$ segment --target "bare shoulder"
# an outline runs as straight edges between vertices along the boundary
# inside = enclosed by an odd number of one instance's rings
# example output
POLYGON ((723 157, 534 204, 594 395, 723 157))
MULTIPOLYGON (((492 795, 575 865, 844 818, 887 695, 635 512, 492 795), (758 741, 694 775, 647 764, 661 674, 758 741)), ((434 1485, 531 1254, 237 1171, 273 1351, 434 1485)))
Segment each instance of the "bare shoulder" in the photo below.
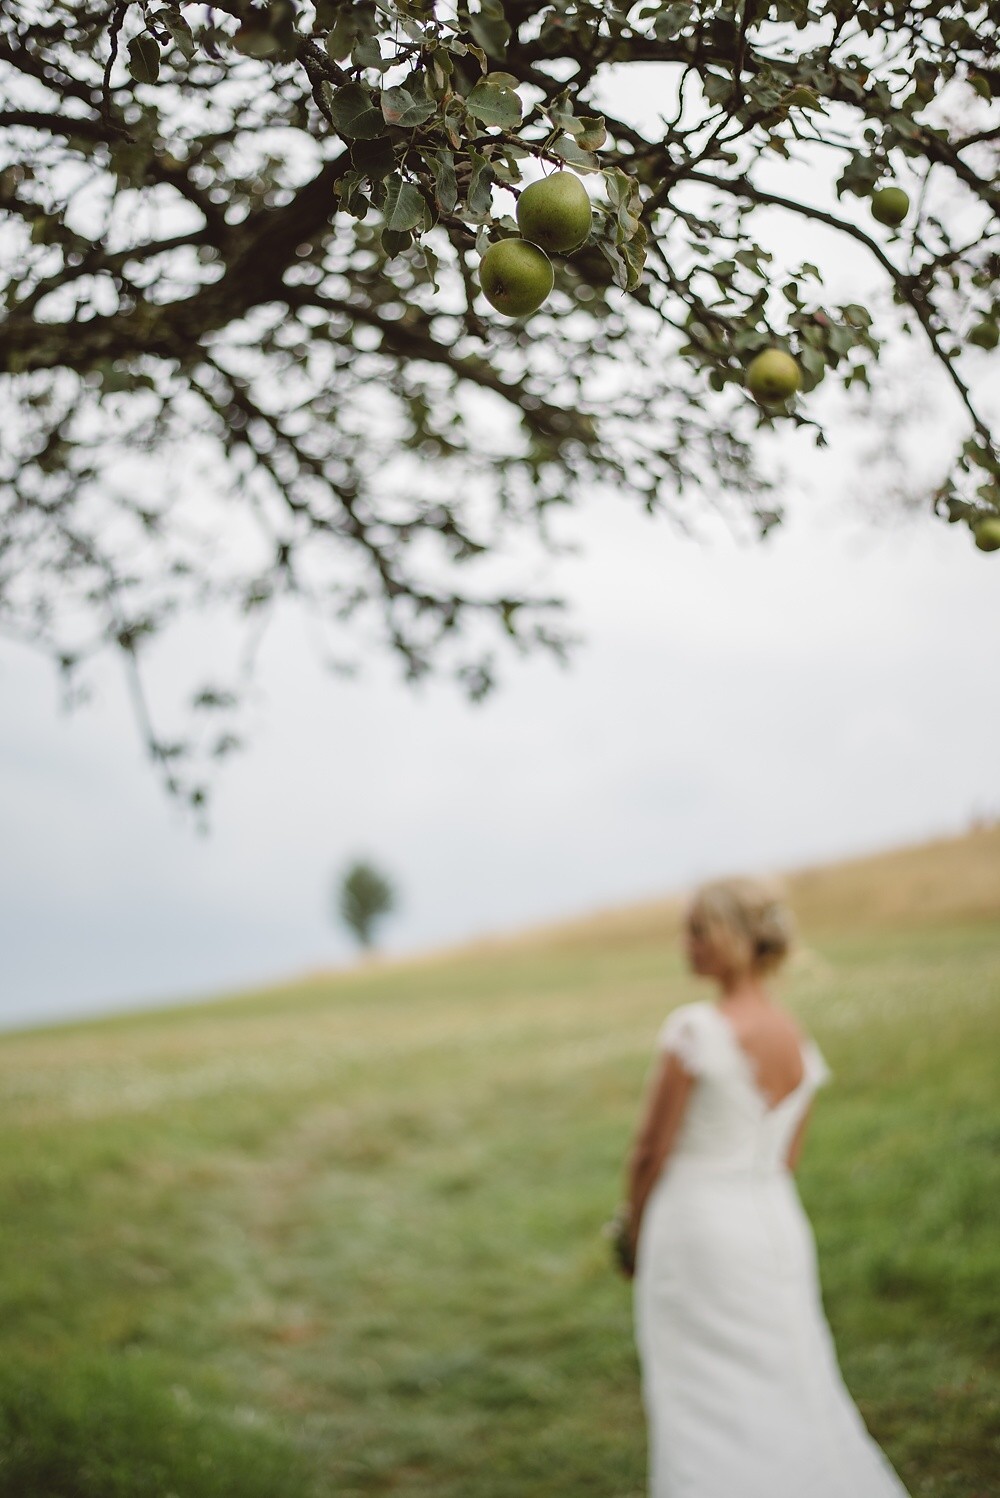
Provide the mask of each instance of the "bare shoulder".
POLYGON ((781 1005, 770 1003, 766 1005, 747 1006, 746 1010, 738 1011, 735 1006, 730 1015, 737 1041, 754 1063, 758 1079, 772 1096, 777 1096, 800 1081, 806 1064, 806 1043, 808 1039, 796 1017, 781 1005))
POLYGON ((763 1042, 772 1041, 780 1045, 790 1041, 798 1045, 804 1044, 808 1038, 798 1019, 782 1005, 773 1003, 740 1009, 735 1007, 726 1013, 741 1039, 756 1039, 763 1042))

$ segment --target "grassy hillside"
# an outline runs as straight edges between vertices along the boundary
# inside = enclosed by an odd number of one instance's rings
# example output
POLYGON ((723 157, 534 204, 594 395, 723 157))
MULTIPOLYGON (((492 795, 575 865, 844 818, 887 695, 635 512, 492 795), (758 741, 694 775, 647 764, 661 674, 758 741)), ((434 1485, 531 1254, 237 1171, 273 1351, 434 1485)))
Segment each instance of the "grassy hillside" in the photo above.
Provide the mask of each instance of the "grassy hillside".
MULTIPOLYGON (((673 1004, 706 992, 683 972, 667 901, 404 963, 385 964, 206 1005, 6 1037, 0 1051, 0 1493, 5 1498, 351 1498, 384 1493, 460 1498, 642 1498, 646 1457, 628 1284, 612 1273, 600 1227, 617 1200, 657 1025, 673 1004)), ((1000 836, 995 831, 789 878, 806 942, 783 993, 820 1043, 836 1075, 816 1107, 798 1178, 816 1232, 826 1305, 849 1388, 915 1498, 985 1498, 1000 1491, 1000 1327, 995 1312, 1000 1216, 1000 836)))

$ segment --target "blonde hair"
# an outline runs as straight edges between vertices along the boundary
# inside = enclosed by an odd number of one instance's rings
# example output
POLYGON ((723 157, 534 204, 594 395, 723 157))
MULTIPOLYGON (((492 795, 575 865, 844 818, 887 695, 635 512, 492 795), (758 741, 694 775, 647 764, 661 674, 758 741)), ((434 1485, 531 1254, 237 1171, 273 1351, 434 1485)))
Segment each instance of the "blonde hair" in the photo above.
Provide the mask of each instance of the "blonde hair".
POLYGON ((761 975, 775 970, 788 955, 794 936, 793 919, 777 885, 754 879, 740 877, 717 880, 703 885, 695 891, 688 909, 687 920, 689 926, 694 926, 731 972, 761 975))

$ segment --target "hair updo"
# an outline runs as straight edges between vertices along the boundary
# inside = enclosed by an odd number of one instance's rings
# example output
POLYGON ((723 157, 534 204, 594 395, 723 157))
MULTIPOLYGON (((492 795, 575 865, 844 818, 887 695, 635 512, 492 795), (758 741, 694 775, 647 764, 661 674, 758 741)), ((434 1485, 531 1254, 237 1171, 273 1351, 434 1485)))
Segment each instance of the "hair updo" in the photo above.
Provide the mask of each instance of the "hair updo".
POLYGON ((730 972, 762 975, 776 969, 788 955, 794 936, 794 926, 791 914, 777 887, 760 880, 745 878, 731 878, 709 882, 695 891, 688 909, 687 920, 689 928, 708 943, 730 972))

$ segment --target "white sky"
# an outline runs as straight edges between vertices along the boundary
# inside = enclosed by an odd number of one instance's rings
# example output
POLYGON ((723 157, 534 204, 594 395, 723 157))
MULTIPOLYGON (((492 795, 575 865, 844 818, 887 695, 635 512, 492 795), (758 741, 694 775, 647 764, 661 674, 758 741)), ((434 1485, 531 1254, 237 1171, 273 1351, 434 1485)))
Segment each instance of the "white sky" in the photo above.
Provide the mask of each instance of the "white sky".
MULTIPOLYGON (((967 530, 924 516, 876 526, 857 491, 884 478, 856 467, 853 437, 841 421, 823 455, 788 430, 777 445, 788 468, 788 523, 762 545, 739 544, 720 527, 706 544, 686 540, 627 495, 596 495, 560 526, 584 551, 550 564, 542 583, 569 596, 573 624, 589 638, 565 672, 553 660, 504 657, 503 683, 493 698, 472 706, 446 681, 406 687, 393 661, 372 658, 356 682, 324 674, 302 616, 290 606, 266 639, 258 666, 261 703, 249 751, 232 759, 213 788, 212 836, 203 840, 167 801, 139 743, 119 662, 104 661, 94 702, 65 717, 54 672, 40 655, 0 642, 0 1025, 215 993, 351 959, 352 943, 333 918, 332 880, 353 856, 371 856, 398 885, 402 906, 384 925, 383 948, 396 953, 671 891, 709 873, 789 866, 958 829, 976 812, 998 812, 996 665, 1000 556, 976 552, 967 530)), ((196 683, 206 624, 190 621, 161 652, 150 686, 196 683)), ((947 456, 955 417, 945 400, 939 419, 924 421, 911 476, 930 483, 947 456)), ((857 298, 856 261, 836 259, 834 293, 857 298)), ((787 247, 792 258, 821 253, 806 228, 787 247)), ((984 354, 973 374, 997 395, 996 363, 984 354)))

